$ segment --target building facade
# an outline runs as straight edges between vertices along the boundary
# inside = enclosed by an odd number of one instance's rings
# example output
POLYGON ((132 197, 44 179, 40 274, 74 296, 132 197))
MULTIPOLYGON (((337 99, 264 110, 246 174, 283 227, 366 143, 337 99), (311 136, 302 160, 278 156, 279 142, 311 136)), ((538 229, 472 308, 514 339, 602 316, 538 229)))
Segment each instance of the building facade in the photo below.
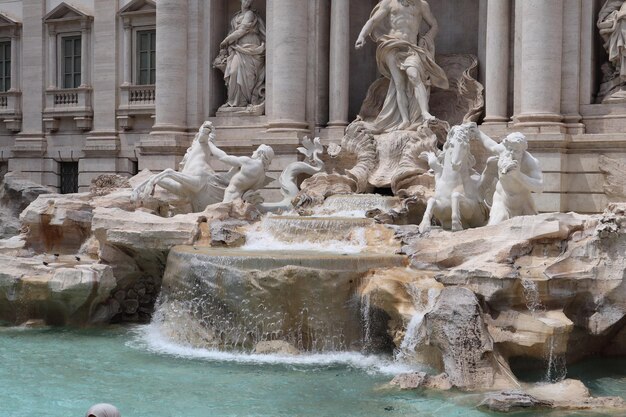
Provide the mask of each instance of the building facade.
MULTIPOLYGON (((177 167, 201 122, 211 120, 218 129, 218 145, 231 154, 248 154, 261 143, 271 145, 277 153, 269 174, 276 178, 282 169, 298 158, 296 150, 304 136, 318 135, 327 143, 340 141, 345 127, 355 118, 371 83, 378 78, 375 43, 369 42, 363 50, 355 50, 354 43, 377 0, 254 0, 253 5, 266 24, 265 106, 263 114, 225 115, 217 111, 227 98, 224 74, 213 66, 234 14, 241 8, 240 0, 0 0, 0 172, 17 171, 60 192, 85 191, 93 178, 103 173, 134 174, 143 169, 158 170, 177 167)), ((623 166, 626 162, 626 102, 597 103, 602 81, 602 66, 608 60, 596 23, 605 0, 439 0, 429 2, 440 27, 436 42, 437 54, 470 54, 479 58, 478 80, 485 85, 485 113, 481 129, 496 138, 514 130, 526 133, 533 154, 541 160, 547 190, 536 198, 540 211, 575 211, 586 213, 601 211, 611 199, 621 198, 607 189, 607 165, 623 166)), ((277 195, 277 183, 269 185, 277 195)))

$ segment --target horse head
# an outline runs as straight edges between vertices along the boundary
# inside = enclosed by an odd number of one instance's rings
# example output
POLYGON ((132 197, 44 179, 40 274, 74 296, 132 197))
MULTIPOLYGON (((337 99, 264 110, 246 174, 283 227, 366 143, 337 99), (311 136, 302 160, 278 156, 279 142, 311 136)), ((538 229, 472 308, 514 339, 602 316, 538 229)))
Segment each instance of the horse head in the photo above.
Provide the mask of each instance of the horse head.
POLYGON ((470 168, 475 164, 475 160, 470 151, 470 143, 471 133, 469 124, 463 124, 465 125, 455 126, 450 130, 444 149, 446 155, 446 159, 449 159, 451 167, 454 171, 458 172, 465 168, 466 169, 470 168))

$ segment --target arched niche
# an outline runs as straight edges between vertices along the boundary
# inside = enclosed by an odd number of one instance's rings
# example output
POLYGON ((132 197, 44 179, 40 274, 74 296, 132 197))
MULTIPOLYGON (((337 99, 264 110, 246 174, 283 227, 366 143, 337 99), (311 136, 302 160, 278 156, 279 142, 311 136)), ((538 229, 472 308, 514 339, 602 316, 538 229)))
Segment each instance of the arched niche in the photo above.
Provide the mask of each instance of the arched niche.
MULTIPOLYGON (((484 42, 483 25, 486 9, 483 4, 486 0, 427 0, 439 26, 439 31, 436 41, 437 54, 471 54, 477 56, 481 66, 483 62, 484 42)), ((352 46, 350 56, 350 98, 349 117, 352 121, 358 112, 371 83, 379 77, 376 64, 376 46, 369 38, 366 47, 356 52, 352 46)), ((366 22, 378 0, 360 0, 350 2, 351 20, 350 27, 351 45, 353 46, 357 39, 361 29, 366 22)), ((424 30, 428 26, 424 24, 424 30)))
POLYGON ((593 11, 590 24, 592 25, 593 36, 592 49, 590 52, 590 58, 593 63, 592 95, 591 102, 595 104, 599 100, 597 96, 601 88, 601 85, 605 76, 602 68, 604 64, 609 62, 608 54, 604 46, 604 41, 600 34, 597 24, 600 12, 607 0, 593 0, 593 11))
MULTIPOLYGON (((205 113, 207 117, 214 117, 219 107, 226 102, 227 94, 223 78, 223 73, 217 69, 213 68, 213 61, 219 53, 219 45, 229 33, 232 19, 241 8, 241 4, 240 0, 213 0, 207 3, 207 9, 204 14, 205 21, 204 26, 206 30, 205 70, 205 75, 209 85, 205 92, 205 113)), ((259 12, 266 23, 266 0, 253 0, 252 7, 259 12)))

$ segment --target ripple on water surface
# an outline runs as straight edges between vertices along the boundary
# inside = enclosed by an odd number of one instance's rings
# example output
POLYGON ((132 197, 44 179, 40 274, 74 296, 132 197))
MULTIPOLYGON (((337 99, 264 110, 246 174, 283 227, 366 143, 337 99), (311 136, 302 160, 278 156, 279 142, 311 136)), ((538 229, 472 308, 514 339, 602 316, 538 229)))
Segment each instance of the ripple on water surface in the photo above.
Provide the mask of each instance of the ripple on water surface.
MULTIPOLYGON (((36 416, 81 417, 89 406, 97 402, 111 402, 119 407, 124 417, 291 416, 350 416, 475 417, 491 415, 474 409, 478 397, 471 395, 448 396, 386 389, 384 385, 390 378, 388 374, 404 370, 386 359, 352 354, 306 355, 297 358, 248 356, 184 348, 170 344, 158 337, 150 326, 92 331, 0 329, 0 417, 29 417, 36 416)), ((609 372, 599 373, 598 369, 623 369, 624 361, 601 361, 590 366, 597 371, 589 375, 588 383, 599 394, 624 394, 624 379, 611 377, 609 372)), ((549 416, 599 416, 603 414, 578 413, 553 414, 549 416)), ((514 415, 528 417, 535 413, 514 415)))

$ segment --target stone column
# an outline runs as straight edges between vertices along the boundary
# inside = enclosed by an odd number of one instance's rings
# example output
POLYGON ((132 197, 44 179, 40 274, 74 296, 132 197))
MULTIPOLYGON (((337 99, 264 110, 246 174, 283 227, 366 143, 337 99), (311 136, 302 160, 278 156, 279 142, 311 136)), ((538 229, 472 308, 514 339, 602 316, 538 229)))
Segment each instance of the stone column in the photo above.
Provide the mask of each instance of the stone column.
POLYGON ((331 0, 330 45, 330 56, 329 121, 328 126, 331 127, 343 128, 348 125, 349 93, 349 59, 351 51, 350 46, 350 0, 331 0))
POLYGON ((130 23, 130 19, 124 18, 123 26, 124 30, 123 47, 124 71, 123 70, 124 77, 122 86, 127 86, 131 85, 132 71, 132 27, 130 23))
POLYGON ((11 82, 10 91, 19 91, 19 82, 18 78, 19 74, 18 67, 18 46, 19 38, 17 33, 18 29, 15 30, 11 37, 11 82))
POLYGON ((308 125, 306 118, 307 53, 308 35, 308 0, 267 0, 268 27, 267 32, 267 59, 268 63, 267 92, 267 110, 269 122, 268 132, 307 131, 308 125))
POLYGON ((508 95, 510 52, 510 42, 511 0, 488 0, 487 4, 486 61, 485 91, 486 97, 486 114, 484 123, 505 123, 509 120, 508 113, 508 95))
POLYGON ((48 79, 49 89, 53 89, 57 88, 57 41, 56 32, 52 26, 49 27, 48 36, 48 79))
POLYGON ((516 117, 519 124, 534 126, 557 124, 561 122, 561 74, 563 31, 563 0, 523 0, 521 68, 521 113, 516 117))
POLYGON ((172 168, 176 169, 189 144, 189 137, 186 133, 187 110, 188 36, 189 0, 159 0, 157 4, 156 19, 156 98, 155 102, 156 118, 150 137, 143 138, 139 146, 140 150, 139 169, 162 170, 166 168, 172 168))
POLYGON ((89 51, 89 28, 90 22, 87 20, 83 20, 81 23, 81 83, 80 87, 82 88, 86 87, 90 84, 89 75, 88 71, 89 71, 88 65, 89 59, 88 55, 89 51))
MULTIPOLYGON (((119 8, 119 0, 99 0, 94 3, 93 35, 94 40, 93 47, 94 66, 97 70, 97 75, 90 84, 89 77, 84 77, 82 83, 85 87, 91 84, 97 93, 92 95, 92 104, 94 112, 93 129, 87 135, 83 149, 84 157, 79 162, 79 191, 86 191, 89 187, 92 179, 104 173, 120 173, 130 175, 131 171, 128 159, 123 160, 119 159, 120 143, 117 132, 116 119, 118 83, 117 70, 116 49, 110 46, 118 43, 117 18, 116 12, 119 8)), ((83 25, 83 40, 88 39, 88 33, 83 25)), ((86 41, 82 45, 84 54, 86 41)), ((83 71, 88 71, 87 67, 83 66, 83 71)), ((83 56, 87 61, 87 55, 83 56)))
POLYGON ((152 131, 185 132, 186 126, 187 70, 186 66, 187 58, 187 34, 188 0, 162 0, 157 3, 156 24, 157 29, 156 34, 157 59, 156 66, 156 121, 152 131))
MULTIPOLYGON (((45 13, 45 3, 40 0, 22 0, 23 11, 22 46, 25 53, 22 58, 22 65, 20 73, 22 80, 22 108, 27 110, 22 113, 22 131, 16 136, 13 148, 13 157, 9 161, 9 171, 20 171, 32 180, 55 189, 58 185, 58 164, 51 158, 47 158, 47 142, 43 130, 42 114, 44 105, 43 92, 47 83, 42 70, 42 58, 45 54, 45 49, 50 47, 51 42, 46 45, 44 27, 42 20, 45 13)), ((56 48, 49 50, 54 53, 56 48)))

